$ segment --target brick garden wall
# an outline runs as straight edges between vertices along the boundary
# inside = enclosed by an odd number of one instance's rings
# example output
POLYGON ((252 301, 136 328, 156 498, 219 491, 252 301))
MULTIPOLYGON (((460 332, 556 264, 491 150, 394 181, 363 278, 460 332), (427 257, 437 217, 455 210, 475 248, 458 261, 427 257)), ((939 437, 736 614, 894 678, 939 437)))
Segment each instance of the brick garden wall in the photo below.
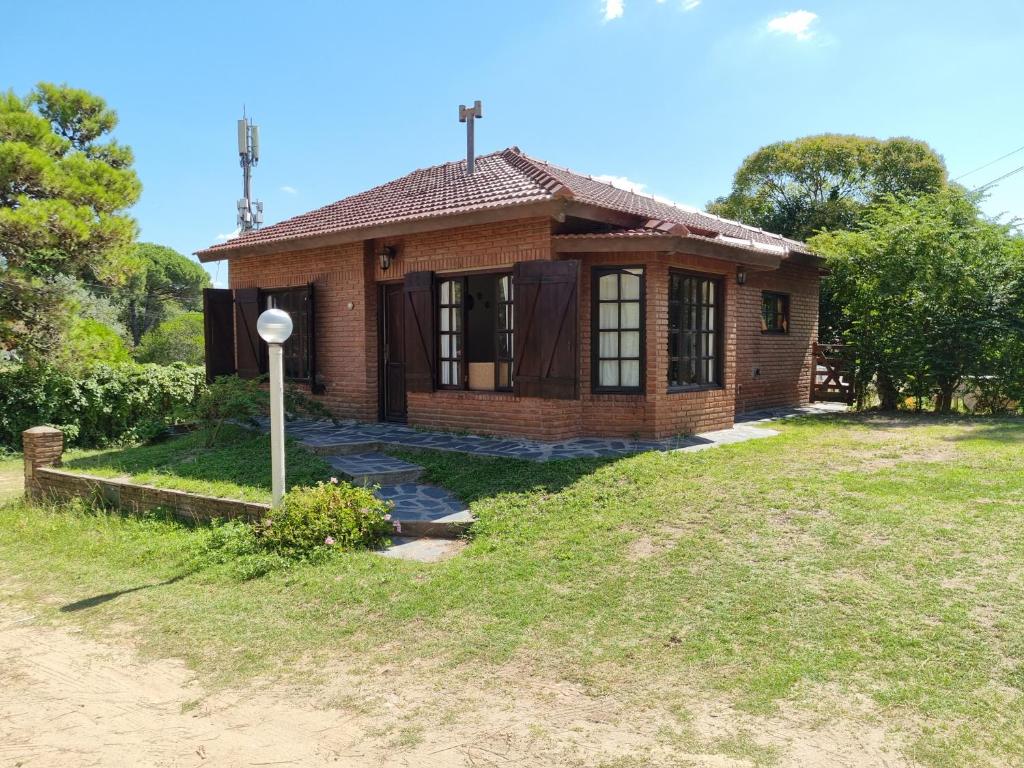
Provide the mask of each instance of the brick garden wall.
POLYGON ((137 484, 121 480, 100 478, 59 469, 63 448, 63 437, 59 431, 48 427, 35 427, 23 433, 26 493, 33 500, 65 500, 80 498, 98 502, 132 513, 140 513, 158 509, 168 510, 183 520, 206 522, 215 518, 257 520, 269 511, 269 505, 201 495, 137 484))

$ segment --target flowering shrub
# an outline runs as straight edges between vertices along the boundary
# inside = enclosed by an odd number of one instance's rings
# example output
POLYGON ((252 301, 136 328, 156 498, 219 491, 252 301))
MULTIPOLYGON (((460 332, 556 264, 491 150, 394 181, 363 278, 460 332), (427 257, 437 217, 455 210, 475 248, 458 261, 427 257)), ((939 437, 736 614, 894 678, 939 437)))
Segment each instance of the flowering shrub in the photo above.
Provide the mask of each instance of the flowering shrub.
POLYGON ((370 489, 353 486, 333 479, 329 482, 310 487, 294 488, 286 494, 281 508, 256 526, 256 533, 261 543, 269 550, 278 554, 293 557, 302 557, 321 549, 374 547, 387 543, 389 535, 395 530, 390 518, 390 504, 376 498, 370 489))

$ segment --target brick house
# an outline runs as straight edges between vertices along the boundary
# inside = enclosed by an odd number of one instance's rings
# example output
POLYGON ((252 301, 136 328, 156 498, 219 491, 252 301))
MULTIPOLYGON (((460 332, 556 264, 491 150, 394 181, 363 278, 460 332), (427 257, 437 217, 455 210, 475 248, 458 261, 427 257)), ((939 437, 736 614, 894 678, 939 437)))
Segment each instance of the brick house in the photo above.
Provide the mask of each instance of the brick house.
POLYGON ((585 435, 663 437, 729 427, 739 412, 808 402, 817 325, 820 261, 803 244, 701 212, 660 202, 532 158, 515 147, 477 158, 472 176, 463 160, 428 168, 324 207, 197 252, 201 261, 229 261, 229 289, 208 289, 205 298, 208 375, 259 376, 266 368, 266 352, 255 333, 255 320, 262 309, 277 305, 291 312, 296 328, 285 349, 286 371, 342 419, 403 421, 418 426, 556 440, 585 435))

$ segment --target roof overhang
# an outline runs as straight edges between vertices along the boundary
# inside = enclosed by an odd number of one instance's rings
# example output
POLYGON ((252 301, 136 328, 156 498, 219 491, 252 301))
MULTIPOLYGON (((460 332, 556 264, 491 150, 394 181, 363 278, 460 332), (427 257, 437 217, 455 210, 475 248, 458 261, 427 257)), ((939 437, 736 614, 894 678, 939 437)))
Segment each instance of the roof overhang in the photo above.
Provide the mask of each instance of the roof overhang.
POLYGON ((646 252, 687 254, 737 263, 754 268, 770 270, 779 268, 783 260, 789 260, 783 254, 754 250, 727 243, 717 243, 708 239, 674 235, 612 236, 598 234, 593 236, 579 235, 555 236, 552 240, 552 250, 556 253, 646 252))
POLYGON ((442 212, 438 214, 365 227, 354 227, 332 232, 263 242, 250 245, 239 243, 230 247, 204 249, 194 252, 200 262, 205 263, 253 255, 277 254, 383 238, 534 217, 558 218, 565 215, 566 202, 560 198, 529 203, 521 203, 464 212, 442 212))

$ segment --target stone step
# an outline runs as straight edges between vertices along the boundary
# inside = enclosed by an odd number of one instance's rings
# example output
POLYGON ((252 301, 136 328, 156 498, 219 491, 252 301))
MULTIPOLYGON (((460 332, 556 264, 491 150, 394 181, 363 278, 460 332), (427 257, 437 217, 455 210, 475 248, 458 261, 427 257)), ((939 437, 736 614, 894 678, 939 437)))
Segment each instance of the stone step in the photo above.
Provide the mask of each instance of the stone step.
POLYGON ((383 446, 380 442, 356 441, 334 441, 316 442, 306 440, 302 441, 303 447, 317 455, 326 456, 340 456, 371 453, 382 451, 383 446))
POLYGON ((326 461, 336 470, 340 476, 356 485, 366 486, 373 485, 391 486, 399 484, 413 483, 422 475, 423 467, 378 452, 359 453, 327 456, 326 461))
POLYGON ((403 483, 380 487, 376 492, 378 498, 393 502, 392 519, 400 525, 400 535, 430 538, 459 538, 466 534, 475 520, 466 504, 443 488, 421 483, 403 483))

